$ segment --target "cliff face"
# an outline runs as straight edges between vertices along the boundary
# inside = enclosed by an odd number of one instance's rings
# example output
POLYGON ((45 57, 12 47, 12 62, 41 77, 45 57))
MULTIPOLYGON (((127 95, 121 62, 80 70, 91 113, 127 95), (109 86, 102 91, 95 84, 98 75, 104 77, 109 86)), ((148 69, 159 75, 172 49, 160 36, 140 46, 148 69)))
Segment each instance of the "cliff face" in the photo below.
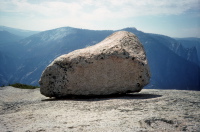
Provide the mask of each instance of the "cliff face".
MULTIPOLYGON (((200 64, 200 38, 177 38, 176 40, 182 44, 182 46, 189 50, 192 49, 193 49, 193 51, 197 52, 197 55, 199 59, 199 66, 200 64)), ((195 54, 194 56, 196 56, 195 54)))
POLYGON ((39 89, 31 90, 24 90, 11 87, 0 87, 0 125, 1 131, 67 131, 114 131, 119 132, 123 131, 127 132, 134 131, 153 131, 157 132, 164 131, 200 131, 200 119, 199 121, 200 113, 200 91, 195 91, 167 90, 143 89, 140 93, 108 96, 99 96, 91 98, 81 97, 72 97, 61 99, 48 98, 41 95, 39 89))
MULTIPOLYGON (((160 43, 165 46, 179 56, 187 60, 188 61, 192 62, 198 65, 199 65, 199 61, 198 52, 200 52, 198 48, 198 47, 200 43, 197 43, 192 45, 189 43, 184 43, 186 42, 181 40, 183 39, 177 39, 177 40, 166 36, 155 34, 149 34, 152 38, 160 43)), ((188 39, 186 38, 185 38, 186 40, 188 39)), ((196 38, 197 40, 199 39, 197 38, 196 38)), ((192 40, 191 44, 193 42, 192 40)))

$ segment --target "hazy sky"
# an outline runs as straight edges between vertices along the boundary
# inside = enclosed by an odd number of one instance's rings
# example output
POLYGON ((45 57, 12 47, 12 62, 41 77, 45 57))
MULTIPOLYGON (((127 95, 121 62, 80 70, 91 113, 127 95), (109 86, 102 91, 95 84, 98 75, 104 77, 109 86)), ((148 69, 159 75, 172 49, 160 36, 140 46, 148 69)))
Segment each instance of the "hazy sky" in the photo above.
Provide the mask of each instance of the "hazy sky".
POLYGON ((142 31, 152 33, 162 34, 167 35, 173 37, 200 37, 200 0, 0 0, 0 25, 30 30, 36 30, 40 31, 45 30, 68 26, 72 27, 88 29, 105 30, 112 30, 121 29, 127 27, 134 27, 142 31))

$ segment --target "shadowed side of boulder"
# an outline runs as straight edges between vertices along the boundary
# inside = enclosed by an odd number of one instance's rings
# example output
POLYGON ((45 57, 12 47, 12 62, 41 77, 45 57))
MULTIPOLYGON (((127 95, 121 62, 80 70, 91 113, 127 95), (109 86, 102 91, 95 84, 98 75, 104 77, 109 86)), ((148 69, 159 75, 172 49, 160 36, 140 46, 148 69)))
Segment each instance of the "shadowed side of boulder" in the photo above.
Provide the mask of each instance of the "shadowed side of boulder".
POLYGON ((84 49, 77 50, 65 55, 63 55, 55 59, 43 72, 40 81, 40 90, 43 95, 50 97, 61 97, 69 95, 105 95, 121 93, 134 92, 139 92, 144 86, 148 84, 150 79, 150 75, 149 66, 148 66, 145 52, 143 46, 135 35, 129 32, 123 31, 119 31, 109 36, 101 42, 93 46, 88 47, 84 49))

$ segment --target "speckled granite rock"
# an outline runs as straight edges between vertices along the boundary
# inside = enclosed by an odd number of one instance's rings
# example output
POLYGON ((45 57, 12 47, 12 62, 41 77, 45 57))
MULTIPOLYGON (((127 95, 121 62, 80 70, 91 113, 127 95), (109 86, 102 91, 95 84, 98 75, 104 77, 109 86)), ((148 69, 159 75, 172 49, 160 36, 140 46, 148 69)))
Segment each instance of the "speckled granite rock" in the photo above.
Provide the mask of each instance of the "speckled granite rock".
POLYGON ((199 132, 200 128, 200 91, 170 90, 148 89, 144 89, 139 93, 132 93, 120 95, 111 95, 92 98, 87 96, 76 98, 68 97, 64 99, 49 98, 41 95, 39 89, 29 90, 31 89, 21 89, 10 87, 0 87, 0 132, 63 132, 71 132, 199 132))
POLYGON ((144 49, 142 45, 138 39, 135 35, 129 32, 124 31, 120 31, 111 35, 105 39, 101 42, 93 46, 88 47, 84 49, 77 50, 65 55, 63 55, 55 59, 44 71, 39 82, 41 89, 41 94, 50 97, 60 97, 70 95, 104 95, 120 93, 133 92, 139 92, 143 87, 149 83, 150 77, 150 73, 144 49))

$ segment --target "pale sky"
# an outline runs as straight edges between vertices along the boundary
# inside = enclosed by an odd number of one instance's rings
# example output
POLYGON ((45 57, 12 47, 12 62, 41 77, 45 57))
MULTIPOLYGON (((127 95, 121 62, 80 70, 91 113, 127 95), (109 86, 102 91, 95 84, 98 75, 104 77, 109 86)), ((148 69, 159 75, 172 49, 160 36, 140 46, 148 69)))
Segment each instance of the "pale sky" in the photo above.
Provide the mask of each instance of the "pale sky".
POLYGON ((5 26, 23 29, 30 30, 42 31, 51 29, 68 26, 78 28, 98 30, 116 30, 128 27, 134 27, 144 32, 160 34, 166 35, 172 37, 200 37, 200 0, 0 0, 0 25, 5 26))

